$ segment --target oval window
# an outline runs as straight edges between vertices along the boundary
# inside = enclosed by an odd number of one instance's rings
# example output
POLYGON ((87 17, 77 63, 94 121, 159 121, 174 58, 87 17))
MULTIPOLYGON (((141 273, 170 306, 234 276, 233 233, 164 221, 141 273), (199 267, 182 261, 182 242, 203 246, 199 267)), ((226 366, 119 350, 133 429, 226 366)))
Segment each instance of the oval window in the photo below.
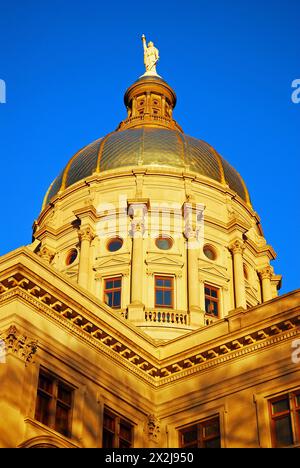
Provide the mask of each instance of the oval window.
POLYGON ((67 255, 66 260, 66 265, 72 265, 70 264, 74 263, 78 256, 78 251, 76 249, 72 249, 67 255))
POLYGON ((164 236, 160 236, 156 239, 155 243, 158 248, 162 250, 168 250, 172 248, 173 242, 171 238, 164 236))
POLYGON ((211 246, 207 245, 203 247, 203 250, 204 254, 207 258, 211 260, 215 260, 217 256, 215 251, 211 246))
POLYGON ((123 240, 120 238, 112 238, 114 239, 110 239, 107 244, 107 249, 111 252, 115 252, 119 250, 120 250, 123 245, 123 240))

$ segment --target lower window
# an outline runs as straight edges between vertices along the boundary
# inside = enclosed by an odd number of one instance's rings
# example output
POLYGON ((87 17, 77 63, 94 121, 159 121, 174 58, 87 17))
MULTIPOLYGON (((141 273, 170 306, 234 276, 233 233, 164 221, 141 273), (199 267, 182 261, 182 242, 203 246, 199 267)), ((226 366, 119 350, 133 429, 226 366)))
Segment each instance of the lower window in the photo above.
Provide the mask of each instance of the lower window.
POLYGON ((272 443, 274 447, 287 447, 300 443, 300 391, 285 394, 270 400, 269 403, 271 422, 272 443))
POLYGON ((133 425, 129 421, 115 413, 106 407, 104 410, 103 423, 103 429, 102 448, 133 448, 133 425))
POLYGON ((184 428, 180 430, 180 448, 221 448, 220 426, 219 421, 219 416, 201 421, 190 426, 184 428))
POLYGON ((74 389, 59 378, 41 369, 39 376, 37 395, 35 414, 35 419, 40 422, 62 434, 70 438, 71 430, 71 418, 74 389))

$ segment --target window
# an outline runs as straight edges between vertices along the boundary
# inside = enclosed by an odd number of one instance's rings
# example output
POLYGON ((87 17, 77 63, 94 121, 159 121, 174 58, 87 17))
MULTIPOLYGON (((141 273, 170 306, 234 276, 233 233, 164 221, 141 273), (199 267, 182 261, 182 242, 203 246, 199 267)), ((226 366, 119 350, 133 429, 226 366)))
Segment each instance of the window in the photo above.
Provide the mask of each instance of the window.
POLYGON ((216 253, 215 249, 209 245, 205 245, 203 249, 203 251, 206 257, 210 260, 215 260, 217 256, 216 253))
POLYGON ((45 371, 40 371, 38 385, 36 406, 35 415, 35 419, 64 435, 70 437, 71 414, 74 389, 61 380, 45 371))
POLYGON ((133 448, 133 425, 128 421, 106 408, 104 410, 103 429, 103 433, 102 448, 133 448))
POLYGON ((112 238, 114 239, 110 239, 107 244, 107 249, 111 252, 115 252, 119 250, 120 250, 123 245, 123 240, 120 238, 112 238))
POLYGON ((173 290, 174 292, 173 281, 174 281, 173 277, 161 276, 155 276, 155 307, 160 307, 173 308, 173 290))
POLYGON ((163 250, 168 250, 172 248, 173 243, 172 239, 166 236, 159 236, 155 241, 156 246, 160 249, 163 250))
POLYGON ((78 252, 77 249, 71 249, 67 255, 66 260, 66 265, 68 266, 74 263, 78 256, 78 252))
POLYGON ((117 277, 113 278, 108 278, 104 280, 104 302, 109 306, 117 309, 121 307, 121 277, 117 277))
POLYGON ((269 401, 270 408, 271 424, 272 442, 274 447, 284 447, 293 445, 300 442, 300 391, 294 393, 286 394, 269 401))
POLYGON ((180 430, 180 448, 220 448, 221 446, 220 430, 219 417, 215 417, 207 420, 202 421, 198 423, 180 430))
POLYGON ((205 289, 205 308, 206 314, 214 317, 218 317, 219 315, 219 292, 218 288, 213 287, 206 284, 204 285, 205 289))

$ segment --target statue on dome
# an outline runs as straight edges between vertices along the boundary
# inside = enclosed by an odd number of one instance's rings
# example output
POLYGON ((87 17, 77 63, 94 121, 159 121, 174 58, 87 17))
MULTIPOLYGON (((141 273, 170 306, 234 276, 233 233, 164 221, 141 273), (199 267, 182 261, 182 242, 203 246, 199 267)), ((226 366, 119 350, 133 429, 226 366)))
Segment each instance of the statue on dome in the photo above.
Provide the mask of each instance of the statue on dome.
POLYGON ((154 47, 154 43, 150 41, 147 47, 145 35, 143 33, 142 38, 143 45, 144 51, 144 62, 146 70, 145 74, 152 75, 157 75, 156 68, 156 63, 158 62, 159 58, 159 53, 158 48, 154 47))

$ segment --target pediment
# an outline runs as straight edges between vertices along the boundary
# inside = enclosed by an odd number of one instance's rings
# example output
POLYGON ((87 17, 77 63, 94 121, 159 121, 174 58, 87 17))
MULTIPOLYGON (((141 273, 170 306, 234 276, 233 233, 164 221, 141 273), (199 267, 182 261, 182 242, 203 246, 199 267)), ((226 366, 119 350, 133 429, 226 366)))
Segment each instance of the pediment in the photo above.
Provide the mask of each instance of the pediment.
POLYGON ((146 260, 146 264, 149 265, 162 265, 177 267, 183 268, 184 263, 181 255, 172 255, 174 256, 169 255, 156 254, 152 255, 149 255, 147 259, 146 260))
POLYGON ((210 274, 211 275, 216 276, 223 279, 227 281, 229 280, 229 275, 228 277, 227 269, 224 267, 216 265, 210 265, 206 263, 201 263, 199 266, 201 272, 205 272, 210 274))
POLYGON ((129 256, 110 256, 112 257, 102 258, 97 260, 95 266, 97 269, 102 268, 100 269, 105 268, 105 269, 113 267, 122 267, 127 266, 130 264, 130 260, 129 256))

